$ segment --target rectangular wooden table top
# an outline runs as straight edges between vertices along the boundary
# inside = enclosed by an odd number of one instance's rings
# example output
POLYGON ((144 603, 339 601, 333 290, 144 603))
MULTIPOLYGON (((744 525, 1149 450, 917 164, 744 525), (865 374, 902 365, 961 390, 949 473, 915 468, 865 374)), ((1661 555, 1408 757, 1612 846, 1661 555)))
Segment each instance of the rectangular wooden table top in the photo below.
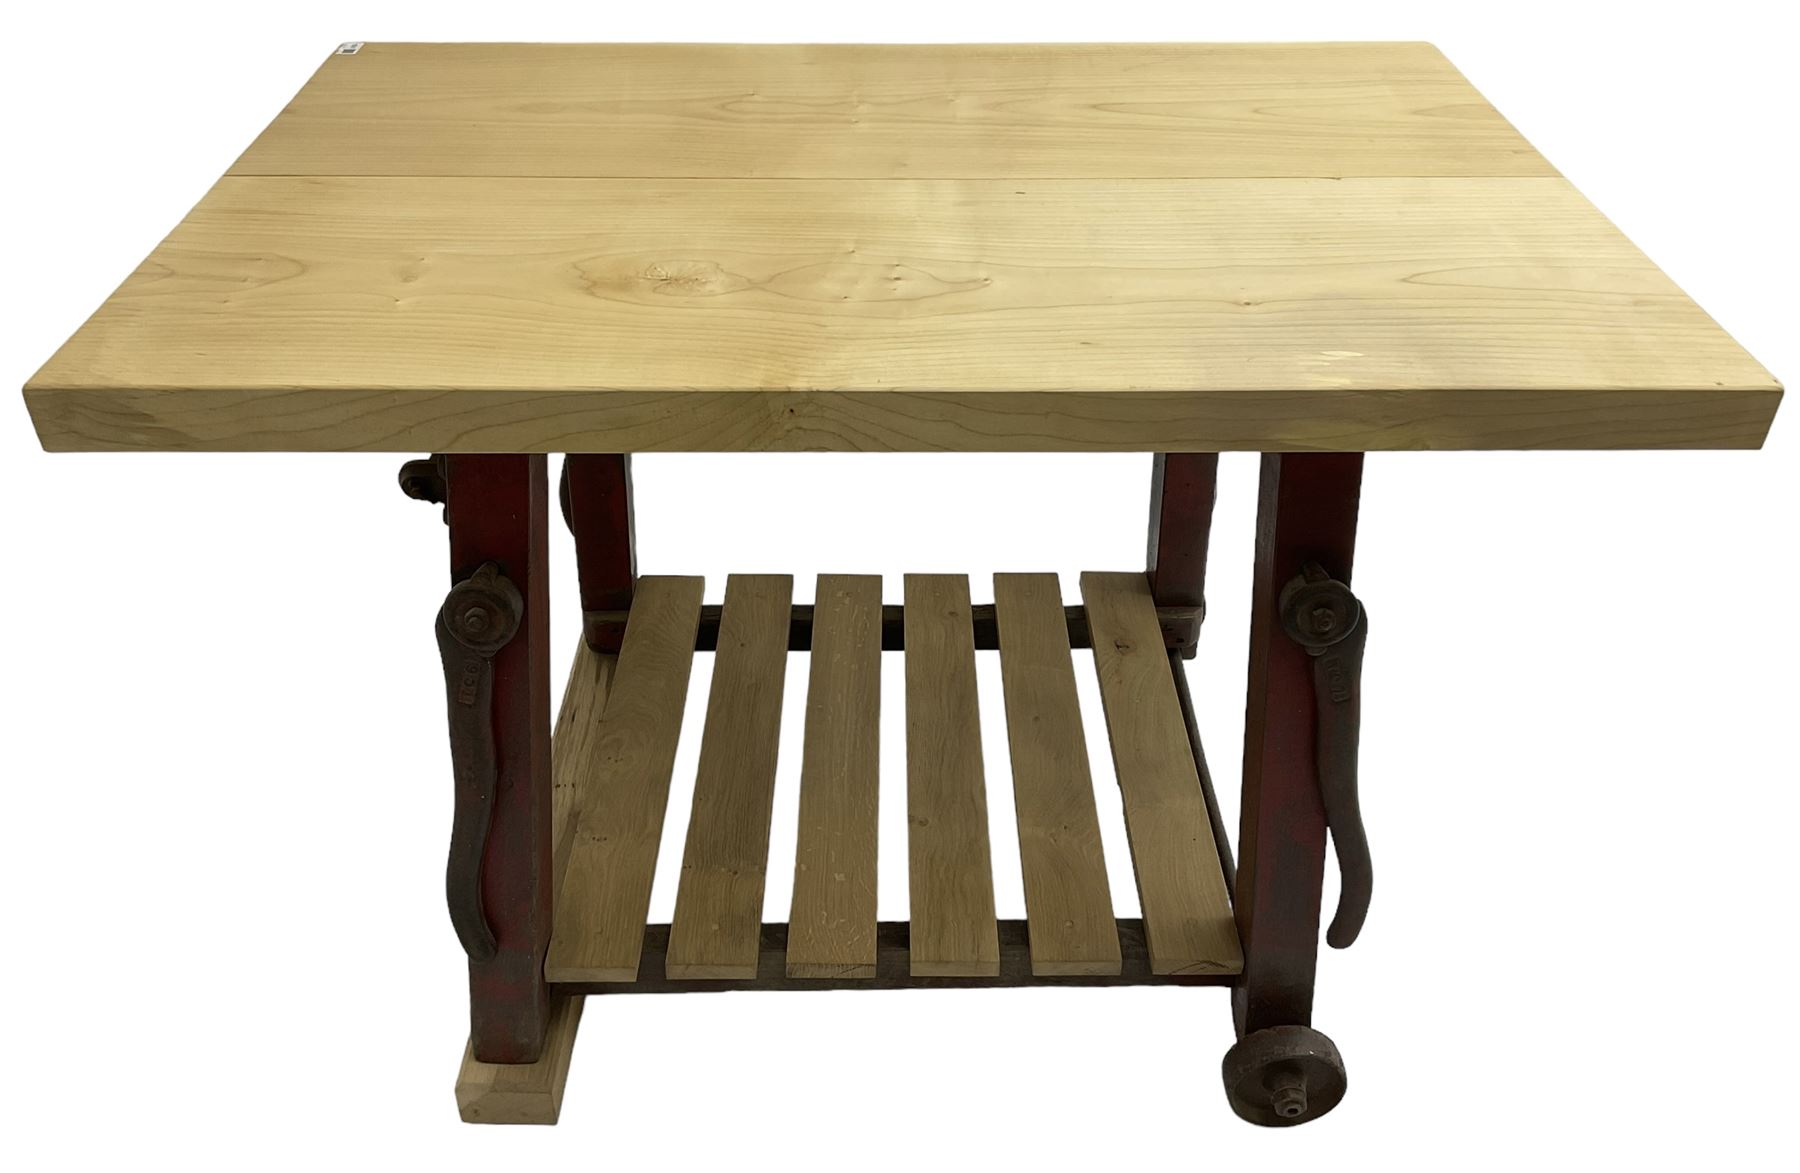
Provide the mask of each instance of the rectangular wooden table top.
POLYGON ((1780 386, 1543 159, 1429 44, 850 46, 367 44, 338 50, 211 191, 24 388, 43 446, 52 450, 696 451, 701 450, 1333 450, 1758 446, 1780 400, 1780 386))

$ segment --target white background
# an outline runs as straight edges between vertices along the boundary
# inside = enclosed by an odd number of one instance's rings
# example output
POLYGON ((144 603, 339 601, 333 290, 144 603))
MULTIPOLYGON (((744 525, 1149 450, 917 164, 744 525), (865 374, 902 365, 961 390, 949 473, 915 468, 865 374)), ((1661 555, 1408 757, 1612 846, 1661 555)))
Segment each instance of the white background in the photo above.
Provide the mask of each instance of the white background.
MULTIPOLYGON (((461 963, 440 899, 450 789, 431 618, 446 585, 444 536, 434 511, 400 498, 393 456, 44 456, 17 398, 0 410, 0 585, 7 657, 0 797, 0 1162, 15 1168, 180 1166, 514 1168, 1301 1168, 1340 1158, 1384 1168, 1586 1163, 1768 1167, 1795 1099, 1796 763, 1796 407, 1758 453, 1377 455, 1368 463, 1356 584, 1376 617, 1366 677, 1365 798, 1381 883, 1363 940, 1321 960, 1316 1020, 1344 1049, 1353 1085, 1337 1114, 1287 1134, 1251 1130, 1225 1108, 1217 1063, 1232 1037, 1223 993, 1156 989, 591 1000, 557 1130, 462 1127, 450 1090, 466 1027, 461 963)), ((1345 3, 1012 5, 372 3, 28 5, 7 17, 3 382, 18 387, 176 221, 340 40, 1432 40, 1617 223, 1778 375, 1798 372, 1792 39, 1767 5, 1345 3)), ((885 572, 890 601, 907 570, 1011 571, 1139 565, 1148 457, 663 457, 636 464, 642 570, 706 574, 715 600, 727 571, 793 571, 803 598, 818 570, 885 572)), ((1212 760, 1235 827, 1255 458, 1225 457, 1202 654, 1192 668, 1212 760)), ((998 704, 986 720, 1001 915, 1022 913, 998 704)), ((890 722, 884 760, 883 916, 905 917, 900 738, 890 722)), ((578 634, 571 551, 556 527, 556 685, 578 634)), ((783 758, 773 859, 791 858, 796 753, 783 758)), ((1113 803, 1104 801, 1120 911, 1135 905, 1113 803)), ((682 821, 672 817, 653 914, 669 915, 682 821)), ((785 920, 789 879, 775 863, 767 909, 785 920)), ((685 811, 694 751, 686 745, 670 810, 685 811)))

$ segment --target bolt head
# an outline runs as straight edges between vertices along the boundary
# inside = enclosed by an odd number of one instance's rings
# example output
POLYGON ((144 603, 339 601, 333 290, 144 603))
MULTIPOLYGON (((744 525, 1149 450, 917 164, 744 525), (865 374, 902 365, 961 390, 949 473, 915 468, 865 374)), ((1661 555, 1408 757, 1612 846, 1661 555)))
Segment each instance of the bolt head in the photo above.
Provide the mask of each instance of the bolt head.
POLYGON ((1305 1114, 1307 1107, 1307 1099, 1304 1087, 1291 1086, 1278 1089, 1272 1095, 1271 1104, 1276 1114, 1285 1119, 1293 1119, 1305 1114))

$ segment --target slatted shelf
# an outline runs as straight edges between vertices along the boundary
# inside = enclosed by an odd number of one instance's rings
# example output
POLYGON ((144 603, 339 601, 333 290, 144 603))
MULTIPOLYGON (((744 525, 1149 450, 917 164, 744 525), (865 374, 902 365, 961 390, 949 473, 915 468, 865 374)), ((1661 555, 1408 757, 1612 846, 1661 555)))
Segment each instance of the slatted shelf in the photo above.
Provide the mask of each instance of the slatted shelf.
POLYGON ((812 605, 795 608, 788 576, 731 576, 722 608, 702 608, 700 579, 644 577, 639 582, 604 705, 587 700, 558 722, 556 768, 565 868, 545 977, 563 993, 1063 984, 1227 984, 1243 963, 1198 769, 1149 588, 1142 573, 1082 575, 1083 608, 1065 608, 1055 574, 996 575, 994 605, 974 607, 966 575, 906 575, 904 607, 882 607, 878 577, 821 575, 812 605), (876 922, 881 651, 903 647, 910 922, 876 922), (789 650, 810 651, 790 923, 761 922, 768 857, 786 660, 789 650), (1121 921, 1113 910, 1072 649, 1091 644, 1144 917, 1121 921), (695 648, 716 651, 673 920, 667 927, 646 922, 695 648), (1023 922, 997 919, 981 732, 982 719, 1006 722, 1027 912, 1023 922), (982 713, 976 693, 976 650, 998 648, 1005 711, 982 713))

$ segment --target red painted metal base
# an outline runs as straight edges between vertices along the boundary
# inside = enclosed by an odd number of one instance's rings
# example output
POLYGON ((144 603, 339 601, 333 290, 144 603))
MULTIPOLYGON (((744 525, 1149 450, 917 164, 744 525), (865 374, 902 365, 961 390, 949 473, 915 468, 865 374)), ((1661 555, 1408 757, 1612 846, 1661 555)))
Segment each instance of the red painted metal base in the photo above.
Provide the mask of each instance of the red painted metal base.
MULTIPOLYGON (((1310 562, 1347 584, 1352 567, 1363 456, 1358 454, 1272 454, 1263 456, 1259 502, 1241 825, 1234 901, 1246 966, 1232 996, 1239 1035, 1310 1023, 1327 836, 1316 765, 1316 706, 1312 660, 1283 630, 1279 604, 1281 588, 1310 562)), ((472 1042, 476 1058, 489 1063, 530 1063, 541 1053, 550 1002, 541 969, 552 923, 550 861, 550 704, 548 671, 547 488, 544 456, 448 456, 443 461, 454 580, 492 561, 526 599, 521 635, 495 655, 493 716, 499 783, 481 879, 482 907, 498 944, 494 958, 470 963, 472 1042)), ((629 464, 623 456, 573 455, 565 466, 564 512, 577 541, 586 637, 597 649, 616 650, 635 582, 629 464)), ((1217 461, 1214 454, 1171 454, 1155 458, 1147 571, 1154 597, 1171 624, 1171 649, 1191 655, 1200 620, 1217 461)))
POLYGON ((1217 477, 1218 455, 1214 453, 1156 454, 1153 465, 1147 559, 1147 574, 1153 600, 1159 608, 1191 608, 1192 618, 1163 618, 1164 645, 1179 650, 1185 659, 1196 655, 1199 630, 1204 611, 1204 584, 1217 477))
POLYGON ((1317 775, 1313 664, 1306 652, 1283 632, 1278 600, 1283 586, 1312 561, 1342 582, 1350 582, 1363 462, 1362 454, 1265 454, 1261 461, 1238 868, 1234 905, 1245 956, 1244 973, 1233 995, 1234 1016, 1240 1036, 1274 1026, 1302 1026, 1310 1024, 1318 944, 1327 826, 1317 775))
POLYGON ((543 1048, 550 1000, 541 969, 551 930, 551 843, 550 708, 546 458, 541 455, 448 455, 444 462, 453 583, 469 577, 486 562, 494 562, 525 598, 522 628, 493 659, 493 720, 498 779, 491 824, 482 862, 481 902, 498 946, 492 959, 470 962, 471 1042, 476 1059, 490 1063, 535 1062, 543 1048))
POLYGON ((571 454, 565 457, 562 490, 564 515, 575 542, 586 643, 599 652, 617 653, 623 638, 624 614, 631 606, 636 574, 630 456, 606 454, 571 454))

